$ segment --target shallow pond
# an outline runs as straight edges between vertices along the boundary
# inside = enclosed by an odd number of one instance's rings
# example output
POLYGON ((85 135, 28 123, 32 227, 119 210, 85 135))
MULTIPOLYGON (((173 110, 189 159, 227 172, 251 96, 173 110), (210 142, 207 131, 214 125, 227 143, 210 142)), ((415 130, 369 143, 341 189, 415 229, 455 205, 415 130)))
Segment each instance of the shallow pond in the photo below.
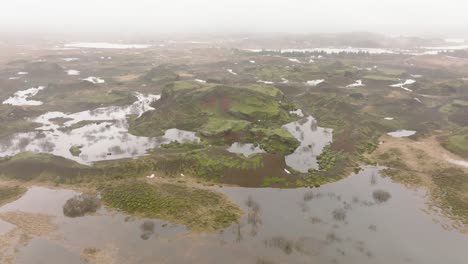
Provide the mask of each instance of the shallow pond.
POLYGON ((235 142, 227 149, 229 152, 242 154, 246 157, 247 157, 253 154, 261 153, 265 153, 265 151, 258 146, 250 143, 242 144, 244 143, 235 142))
POLYGON ((325 146, 332 142, 332 129, 326 128, 318 127, 317 122, 312 116, 308 116, 296 121, 282 126, 288 131, 300 142, 300 146, 291 154, 285 157, 286 164, 295 170, 306 173, 310 168, 318 168, 316 158, 322 151, 325 146))
POLYGON ((245 213, 240 222, 216 233, 188 233, 184 227, 155 219, 138 219, 103 209, 93 215, 75 218, 68 218, 61 215, 61 206, 76 192, 65 190, 53 190, 34 186, 21 199, 0 208, 1 212, 10 211, 41 212, 53 215, 59 229, 47 238, 35 237, 25 246, 19 249, 18 263, 36 263, 39 259, 45 263, 62 263, 64 258, 70 259, 71 263, 82 263, 78 256, 85 247, 97 247, 112 255, 118 263, 312 263, 347 263, 351 264, 380 263, 412 263, 437 264, 444 263, 459 264, 466 263, 468 236, 450 228, 450 223, 436 211, 428 210, 424 192, 407 189, 379 176, 377 167, 366 167, 363 171, 338 182, 312 189, 305 188, 289 189, 224 187, 219 189, 242 207, 245 213), (150 229, 143 228, 145 220, 153 222, 150 229))
POLYGON ((13 155, 23 151, 42 152, 49 153, 71 159, 81 163, 88 164, 94 161, 134 157, 146 154, 147 149, 154 148, 171 141, 186 142, 199 142, 199 138, 192 132, 175 129, 170 129, 166 131, 164 136, 151 138, 134 136, 128 133, 127 115, 133 114, 138 116, 147 111, 154 109, 149 105, 154 101, 159 99, 160 95, 144 95, 137 92, 136 96, 138 100, 130 106, 124 107, 113 106, 69 114, 61 112, 48 112, 32 120, 43 125, 34 132, 19 133, 0 143, 0 156, 13 155), (81 153, 77 156, 72 155, 69 150, 73 146, 81 146, 81 153), (58 120, 66 120, 62 124, 53 121, 58 120))

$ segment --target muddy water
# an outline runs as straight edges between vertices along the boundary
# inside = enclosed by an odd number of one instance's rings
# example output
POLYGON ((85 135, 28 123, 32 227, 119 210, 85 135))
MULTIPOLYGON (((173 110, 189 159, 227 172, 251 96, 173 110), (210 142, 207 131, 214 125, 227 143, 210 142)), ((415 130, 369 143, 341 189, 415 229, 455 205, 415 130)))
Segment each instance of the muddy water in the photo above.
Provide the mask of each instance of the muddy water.
POLYGON ((209 234, 189 234, 183 226, 171 224, 157 219, 137 219, 103 209, 94 215, 76 218, 66 218, 61 215, 61 206, 74 192, 63 190, 52 190, 44 188, 32 188, 19 200, 3 207, 0 211, 19 211, 34 212, 43 209, 48 213, 55 216, 54 220, 59 227, 53 236, 33 239, 18 251, 18 263, 37 263, 38 259, 46 263, 63 263, 64 257, 72 263, 81 263, 78 257, 83 248, 97 247, 120 263, 266 263, 261 261, 272 261, 267 263, 381 263, 385 264, 402 263, 446 263, 457 264, 466 263, 468 236, 453 230, 444 229, 450 222, 434 211, 427 211, 426 198, 423 192, 406 189, 400 185, 380 177, 376 167, 366 167, 362 172, 335 183, 312 189, 289 189, 224 187, 219 189, 242 207, 245 213, 240 223, 218 232, 209 234), (141 228, 145 221, 153 222, 154 228, 141 228))
POLYGON ((128 133, 127 115, 132 114, 139 116, 146 111, 155 109, 149 105, 155 100, 160 99, 159 95, 144 95, 137 92, 136 96, 138 100, 130 106, 124 107, 111 106, 75 113, 49 112, 36 118, 34 121, 43 125, 34 132, 16 134, 8 140, 0 143, 0 156, 13 155, 23 151, 41 152, 50 153, 86 164, 96 161, 102 160, 134 157, 146 154, 147 149, 157 147, 162 144, 172 141, 184 142, 188 141, 195 142, 199 141, 194 132, 172 129, 167 130, 164 136, 154 138, 134 136, 128 133), (82 146, 80 156, 74 156, 69 151, 72 146, 82 146), (88 121, 86 125, 75 129, 71 127, 82 121, 88 121), (57 124, 52 121, 57 118, 61 118, 67 121, 62 125, 57 124))
POLYGON ((287 165, 298 171, 306 173, 310 168, 318 168, 316 158, 322 151, 322 149, 332 141, 332 129, 318 127, 317 122, 312 116, 308 116, 300 120, 282 126, 288 131, 300 142, 300 146, 291 154, 285 157, 287 165))

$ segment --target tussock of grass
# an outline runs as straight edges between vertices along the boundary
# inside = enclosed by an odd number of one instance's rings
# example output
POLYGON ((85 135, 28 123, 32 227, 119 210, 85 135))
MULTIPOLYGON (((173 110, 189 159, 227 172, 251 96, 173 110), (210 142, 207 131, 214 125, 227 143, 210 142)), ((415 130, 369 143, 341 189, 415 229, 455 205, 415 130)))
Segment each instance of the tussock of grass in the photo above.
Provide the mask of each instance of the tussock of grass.
POLYGON ((174 184, 150 184, 143 181, 133 180, 135 181, 122 181, 109 184, 102 187, 102 199, 104 203, 110 207, 122 210, 127 213, 140 215, 144 217, 155 218, 159 218, 173 222, 186 225, 190 230, 209 231, 224 228, 237 221, 240 215, 240 209, 234 204, 230 202, 220 194, 210 190, 195 188, 174 184))
POLYGON ((0 205, 2 205, 14 200, 15 200, 25 193, 27 190, 26 188, 19 186, 0 186, 0 205))

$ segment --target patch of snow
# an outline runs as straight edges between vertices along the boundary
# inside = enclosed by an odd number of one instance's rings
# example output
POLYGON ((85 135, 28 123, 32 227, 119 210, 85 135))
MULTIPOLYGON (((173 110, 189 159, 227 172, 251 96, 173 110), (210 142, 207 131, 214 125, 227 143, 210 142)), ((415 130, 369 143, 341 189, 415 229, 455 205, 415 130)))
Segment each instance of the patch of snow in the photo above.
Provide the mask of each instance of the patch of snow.
POLYGON ((16 74, 21 75, 26 75, 30 73, 26 72, 19 72, 16 74))
POLYGON ((422 102, 419 98, 415 98, 413 99, 420 103, 422 103, 422 102))
POLYGON ((392 132, 386 133, 389 135, 393 137, 399 138, 404 137, 408 137, 413 135, 416 134, 416 131, 408 130, 406 130, 402 129, 404 130, 399 130, 392 132))
POLYGON ((35 87, 20 91, 16 92, 12 97, 10 97, 4 101, 3 100, 3 104, 17 105, 19 106, 23 105, 34 106, 42 105, 43 104, 41 101, 31 100, 27 100, 27 98, 34 96, 40 91, 44 89, 46 87, 42 86, 37 86, 39 87, 35 87))
POLYGON ((258 80, 257 83, 272 84, 274 84, 274 82, 270 81, 268 81, 258 80))
POLYGON ((94 84, 101 84, 106 82, 102 79, 97 77, 87 77, 89 78, 82 79, 82 80, 90 82, 94 84))
POLYGON ((301 63, 298 59, 294 58, 288 58, 289 61, 296 63, 301 63))
POLYGON ((196 82, 202 83, 206 83, 206 81, 204 80, 199 79, 195 79, 196 82))
POLYGON ((81 60, 79 58, 75 58, 73 57, 71 58, 63 58, 64 61, 69 62, 81 60))
POLYGON ((238 74, 231 69, 227 69, 228 72, 232 74, 237 76, 238 74))
POLYGON ((392 117, 385 117, 384 120, 394 120, 394 118, 392 117))
POLYGON ((80 71, 76 70, 67 70, 67 75, 79 75, 80 73, 80 71))
POLYGON ((257 63, 256 62, 255 60, 250 60, 249 62, 253 64, 257 63))
POLYGON ((154 178, 155 176, 156 175, 152 174, 148 176, 145 176, 150 179, 154 178))
POLYGON ((10 77, 7 79, 12 80, 16 80, 20 78, 18 77, 10 77))
POLYGON ((356 80, 355 83, 345 86, 347 87, 351 87, 349 88, 354 87, 358 87, 365 86, 362 82, 362 80, 356 80))
POLYGON ((324 79, 319 79, 317 80, 311 80, 306 82, 306 84, 312 86, 316 86, 321 83, 324 82, 324 79))
POLYGON ((289 82, 290 81, 284 78, 281 78, 283 84, 284 83, 285 84, 289 82))
POLYGON ((401 82, 397 84, 390 85, 390 87, 395 87, 400 88, 409 92, 413 92, 414 91, 406 87, 403 86, 413 84, 417 81, 411 79, 407 79, 405 82, 401 82))
POLYGON ((288 174, 291 174, 291 172, 285 168, 284 167, 284 171, 288 174))

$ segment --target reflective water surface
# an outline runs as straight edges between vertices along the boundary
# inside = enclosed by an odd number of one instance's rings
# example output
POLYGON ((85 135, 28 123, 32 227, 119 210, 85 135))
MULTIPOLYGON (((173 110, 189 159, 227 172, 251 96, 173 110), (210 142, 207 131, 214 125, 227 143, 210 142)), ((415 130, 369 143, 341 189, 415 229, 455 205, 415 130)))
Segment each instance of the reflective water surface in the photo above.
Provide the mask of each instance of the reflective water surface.
POLYGON ((155 219, 140 219, 102 209, 93 215, 75 218, 64 217, 61 213, 61 206, 76 193, 72 191, 33 187, 19 200, 0 208, 1 212, 10 211, 43 212, 53 216, 58 228, 53 234, 45 238, 34 237, 26 246, 19 249, 18 263, 36 263, 39 259, 45 263, 62 263, 63 259, 68 259, 73 263, 82 263, 78 256, 84 248, 95 247, 113 257, 115 263, 352 263, 360 264, 367 263, 412 263, 437 264, 444 263, 459 264, 466 263, 468 236, 452 229, 449 222, 436 211, 427 210, 425 192, 408 189, 379 176, 377 167, 366 167, 364 170, 341 181, 316 188, 285 189, 225 187, 217 189, 226 194, 243 208, 244 214, 240 222, 216 233, 190 233, 182 226, 155 219), (439 249, 444 244, 444 250, 439 249))
POLYGON ((291 154, 285 157, 287 165, 300 172, 307 172, 311 168, 318 168, 316 158, 322 151, 323 147, 332 142, 332 129, 326 128, 318 127, 317 122, 312 116, 308 116, 296 121, 282 126, 288 131, 300 142, 300 146, 291 154))
POLYGON ((175 129, 168 129, 163 137, 139 137, 128 133, 127 116, 131 114, 138 116, 147 111, 155 109, 149 105, 154 101, 159 99, 160 95, 145 95, 136 93, 137 101, 131 105, 126 107, 115 106, 105 107, 69 114, 61 112, 49 112, 32 120, 43 125, 35 130, 37 131, 25 133, 19 133, 0 143, 0 156, 13 155, 23 151, 27 151, 51 153, 86 164, 94 161, 134 157, 146 154, 146 150, 171 141, 186 142, 197 142, 201 140, 192 132, 175 129), (80 146, 81 153, 75 157, 70 151, 71 146, 80 146), (64 120, 63 124, 55 120, 64 120))

